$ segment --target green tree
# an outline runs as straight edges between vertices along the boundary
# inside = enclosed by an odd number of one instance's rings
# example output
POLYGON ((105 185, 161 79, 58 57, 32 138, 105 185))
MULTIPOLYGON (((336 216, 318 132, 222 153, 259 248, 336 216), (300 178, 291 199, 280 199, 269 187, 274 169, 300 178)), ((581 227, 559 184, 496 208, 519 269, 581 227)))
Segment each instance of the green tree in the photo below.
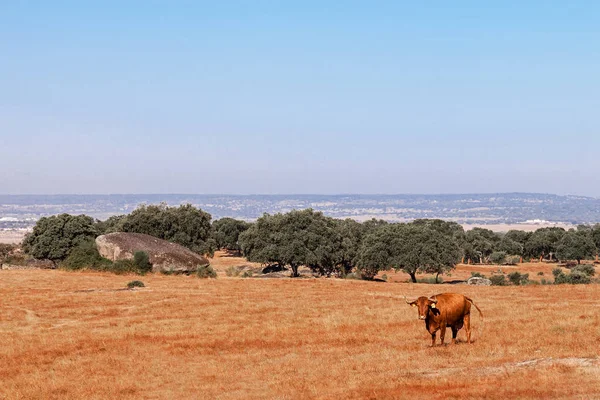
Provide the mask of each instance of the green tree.
POLYGON ((189 204, 174 207, 170 207, 164 204, 158 205, 141 206, 128 215, 122 222, 122 231, 147 234, 165 240, 179 244, 197 253, 212 255, 216 247, 214 241, 211 237, 211 215, 189 204))
POLYGON ((505 251, 496 251, 491 254, 489 258, 490 258, 491 263, 495 264, 500 265, 504 264, 506 260, 507 254, 505 251))
POLYGON ((212 227, 212 235, 218 249, 224 248, 228 250, 240 252, 241 248, 239 244, 239 235, 250 227, 250 223, 247 222, 225 217, 227 218, 222 218, 213 222, 212 227))
POLYGON ((7 258, 17 247, 16 245, 12 244, 10 244, 0 243, 0 262, 7 258))
POLYGON ((531 232, 527 232, 520 230, 509 230, 504 236, 503 238, 509 239, 520 244, 524 247, 527 241, 531 235, 531 232))
POLYGON ((504 235, 496 247, 497 251, 504 252, 508 255, 519 255, 519 256, 523 255, 524 248, 522 244, 504 235))
POLYGON ((123 225, 129 215, 116 215, 110 217, 104 221, 96 221, 96 228, 99 235, 102 235, 115 232, 119 232, 123 231, 123 225))
POLYGON ((570 230, 563 235, 556 247, 557 254, 560 259, 569 260, 577 260, 578 264, 580 264, 582 259, 588 258, 595 254, 597 250, 595 245, 591 238, 585 232, 570 230))
POLYGON ((58 216, 42 217, 35 225, 32 232, 26 236, 23 242, 23 250, 35 258, 40 259, 50 259, 54 264, 67 258, 71 251, 80 244, 86 241, 95 239, 97 232, 94 219, 88 216, 84 215, 75 216, 67 214, 56 215, 58 216))
POLYGON ((338 252, 335 258, 335 263, 338 267, 339 273, 343 276, 351 272, 356 265, 358 258, 360 245, 361 245, 363 238, 368 229, 375 229, 375 225, 367 226, 351 219, 346 219, 342 220, 335 220, 336 224, 337 238, 340 242, 338 247, 337 245, 338 252))
POLYGON ((558 243, 565 234, 565 230, 562 228, 550 227, 552 228, 541 228, 532 233, 525 244, 524 251, 527 256, 539 258, 539 257, 552 259, 556 252, 558 243))
POLYGON ((241 234, 239 240, 243 253, 249 261, 265 263, 276 263, 282 266, 289 265, 292 270, 292 277, 298 277, 298 267, 304 265, 322 274, 329 274, 334 271, 339 253, 340 240, 337 233, 335 221, 319 212, 308 209, 300 211, 295 210, 285 214, 277 214, 273 215, 265 214, 261 217, 247 230, 241 234))
POLYGON ((480 228, 476 227, 466 232, 464 248, 466 256, 474 260, 479 259, 480 263, 484 263, 487 258, 493 253, 500 241, 500 236, 488 229, 480 228))
POLYGON ((460 260, 461 250, 453 237, 423 224, 390 224, 366 235, 361 247, 358 267, 362 274, 372 278, 378 271, 392 268, 406 272, 410 276, 412 281, 416 283, 416 272, 435 273, 437 281, 437 276, 453 269, 460 260))
POLYGON ((600 224, 596 224, 592 229, 590 236, 595 245, 597 249, 597 251, 600 250, 600 224))

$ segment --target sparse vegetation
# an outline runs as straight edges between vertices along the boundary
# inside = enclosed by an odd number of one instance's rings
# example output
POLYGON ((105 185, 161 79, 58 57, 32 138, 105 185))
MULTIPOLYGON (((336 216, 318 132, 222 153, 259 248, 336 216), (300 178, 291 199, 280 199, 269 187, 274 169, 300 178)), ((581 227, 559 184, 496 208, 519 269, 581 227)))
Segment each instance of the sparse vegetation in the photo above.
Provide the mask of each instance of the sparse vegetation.
POLYGON ((503 274, 498 274, 490 276, 490 278, 491 284, 494 286, 504 286, 508 285, 508 282, 503 274))
POLYGON ((214 270, 210 265, 205 265, 207 266, 199 266, 196 272, 197 277, 200 278, 204 279, 211 278, 217 278, 217 274, 214 270))
POLYGON ((238 267, 235 266, 231 266, 227 268, 226 272, 226 276, 231 277, 238 277, 241 273, 242 269, 238 267))
POLYGON ((141 281, 137 280, 133 280, 135 281, 131 281, 127 284, 127 288, 132 289, 138 287, 145 287, 145 284, 141 281))
POLYGON ((142 274, 147 273, 152 271, 152 265, 149 260, 149 254, 143 251, 138 251, 134 253, 134 257, 133 261, 136 266, 137 266, 138 272, 142 274))
POLYGON ((585 269, 574 270, 576 269, 571 270, 569 274, 565 274, 561 268, 556 268, 552 271, 554 276, 555 281, 553 282, 556 284, 586 284, 591 283, 591 275, 586 274, 585 269))
POLYGON ((520 272, 516 271, 515 272, 509 273, 508 276, 509 281, 514 285, 527 285, 529 282, 529 274, 521 274, 520 272))
POLYGON ((243 278, 251 278, 253 275, 252 271, 244 271, 242 275, 240 276, 243 278))

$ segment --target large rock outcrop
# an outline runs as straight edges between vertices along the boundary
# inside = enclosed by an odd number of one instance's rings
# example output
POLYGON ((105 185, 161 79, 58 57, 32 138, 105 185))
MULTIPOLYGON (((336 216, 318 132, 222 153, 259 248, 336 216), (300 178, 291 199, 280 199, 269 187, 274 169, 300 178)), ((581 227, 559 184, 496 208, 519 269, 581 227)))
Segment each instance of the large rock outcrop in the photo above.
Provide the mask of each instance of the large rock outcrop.
POLYGON ((180 245, 156 238, 146 234, 118 232, 100 236, 96 238, 96 245, 101 256, 113 261, 125 259, 133 259, 135 251, 145 251, 149 256, 150 261, 153 266, 153 272, 164 272, 187 273, 195 271, 200 266, 205 266, 209 264, 208 259, 180 245))

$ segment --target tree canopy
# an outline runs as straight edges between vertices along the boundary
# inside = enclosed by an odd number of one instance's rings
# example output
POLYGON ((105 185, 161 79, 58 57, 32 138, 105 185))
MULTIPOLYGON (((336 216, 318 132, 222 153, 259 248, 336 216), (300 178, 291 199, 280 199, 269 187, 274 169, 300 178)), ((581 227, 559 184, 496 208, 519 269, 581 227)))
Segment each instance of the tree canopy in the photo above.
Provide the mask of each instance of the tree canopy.
POLYGON ((81 215, 75 216, 67 214, 61 214, 55 216, 43 217, 38 221, 34 227, 32 232, 26 236, 23 242, 23 248, 25 252, 38 259, 48 259, 56 263, 67 258, 72 250, 80 244, 86 241, 95 239, 97 232, 94 219, 85 215, 81 215))
POLYGON ((585 232, 570 230, 563 235, 556 246, 556 251, 559 258, 565 260, 577 260, 578 264, 583 259, 593 256, 597 251, 596 246, 590 236, 585 232))
POLYGON ((552 258, 556 252, 558 243, 565 233, 564 228, 551 227, 553 228, 540 228, 531 234, 524 246, 525 254, 531 257, 547 257, 552 258))
POLYGON ((432 228, 426 224, 389 224, 366 235, 361 247, 358 268, 365 277, 374 277, 378 271, 392 268, 403 271, 409 274, 412 281, 416 283, 416 272, 441 274, 452 270, 460 260, 462 253, 455 238, 438 230, 432 228))
POLYGON ((250 223, 243 221, 225 217, 213 222, 212 227, 212 236, 216 244, 217 248, 223 248, 234 251, 241 251, 241 248, 239 244, 239 235, 248 229, 251 225, 250 223))
POLYGON ((143 206, 139 207, 121 221, 113 221, 120 226, 123 232, 142 233, 179 244, 199 254, 213 254, 216 246, 211 236, 211 215, 189 204, 174 207, 170 207, 165 204, 143 206))
POLYGON ((301 265, 305 265, 322 274, 330 274, 335 268, 339 254, 341 240, 336 229, 336 224, 334 220, 310 209, 299 211, 292 211, 288 213, 271 215, 265 214, 261 217, 247 230, 240 235, 240 244, 243 252, 249 261, 265 263, 276 263, 282 266, 289 265, 292 270, 292 276, 299 276, 298 269, 301 265))

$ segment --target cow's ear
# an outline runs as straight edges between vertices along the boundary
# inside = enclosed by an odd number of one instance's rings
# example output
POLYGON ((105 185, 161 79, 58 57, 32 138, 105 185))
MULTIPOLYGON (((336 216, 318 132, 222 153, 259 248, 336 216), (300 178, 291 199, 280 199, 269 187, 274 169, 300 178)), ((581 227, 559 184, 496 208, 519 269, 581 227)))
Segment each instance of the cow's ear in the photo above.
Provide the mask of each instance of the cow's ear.
POLYGON ((437 308, 436 307, 436 304, 434 303, 433 303, 429 306, 433 309, 437 308))

